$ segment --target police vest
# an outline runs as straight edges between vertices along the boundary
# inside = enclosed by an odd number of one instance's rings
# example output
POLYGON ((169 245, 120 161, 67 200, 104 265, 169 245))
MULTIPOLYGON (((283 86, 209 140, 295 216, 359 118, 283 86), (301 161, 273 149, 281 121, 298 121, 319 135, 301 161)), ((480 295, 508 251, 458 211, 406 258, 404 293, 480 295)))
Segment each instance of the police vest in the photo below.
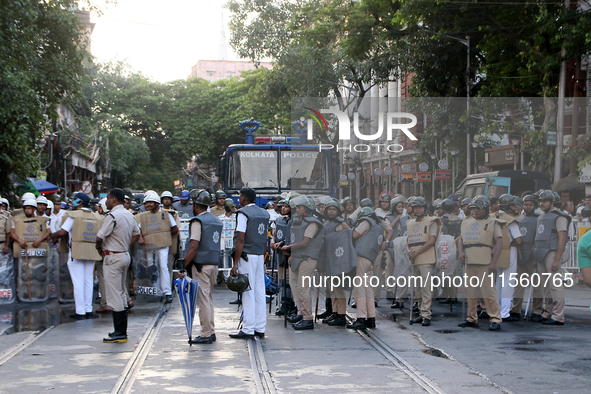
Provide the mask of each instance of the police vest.
MULTIPOLYGON (((291 222, 290 217, 285 218, 280 216, 276 221, 275 239, 275 243, 284 242, 284 245, 289 245, 290 241, 291 227, 291 222)), ((277 261, 278 266, 283 266, 286 260, 286 256, 278 249, 275 254, 277 261)))
POLYGON ((536 235, 538 215, 534 213, 531 216, 523 215, 519 218, 520 229, 522 244, 518 246, 520 247, 521 257, 519 260, 520 263, 526 263, 531 257, 535 239, 536 235))
POLYGON ((453 214, 446 214, 441 217, 442 225, 442 234, 447 235, 451 235, 455 240, 460 234, 461 230, 461 226, 462 220, 457 216, 453 214))
POLYGON ((471 217, 463 221, 461 227, 461 234, 464 250, 467 257, 466 264, 477 265, 489 265, 491 262, 495 240, 494 237, 494 229, 497 222, 504 228, 505 222, 500 221, 489 215, 487 218, 479 220, 471 217))
POLYGON ((363 217, 358 219, 358 223, 366 221, 370 224, 370 228, 368 232, 355 240, 353 242, 358 255, 369 260, 373 263, 376 259, 381 250, 381 245, 385 238, 384 235, 384 228, 371 217, 363 217))
POLYGON ((73 219, 74 223, 71 231, 72 239, 70 240, 71 256, 73 259, 101 261, 101 257, 95 247, 97 234, 103 223, 103 218, 87 209, 71 211, 64 215, 64 221, 69 217, 73 219))
POLYGON ((323 225, 318 218, 308 216, 302 217, 299 216, 293 219, 291 229, 291 245, 302 241, 307 227, 313 223, 317 224, 317 231, 313 238, 309 242, 307 246, 303 248, 291 250, 291 268, 294 272, 298 269, 300 262, 310 258, 317 261, 319 259, 320 251, 323 245, 323 225))
POLYGON ((171 225, 168 211, 163 210, 155 213, 150 211, 144 212, 139 215, 139 219, 144 240, 147 250, 169 247, 172 245, 171 225))
MULTIPOLYGON (((191 219, 189 223, 189 236, 186 243, 190 243, 191 239, 191 226, 193 222, 197 221, 201 223, 201 238, 197 252, 193 260, 196 264, 207 265, 219 265, 220 261, 221 253, 220 241, 223 227, 222 221, 214 215, 209 212, 206 212, 191 219)), ((188 246, 184 249, 188 250, 188 246)))
POLYGON ((437 226, 436 237, 435 243, 428 249, 415 257, 413 264, 416 265, 424 265, 436 263, 437 259, 436 249, 437 241, 441 228, 441 222, 440 218, 436 217, 423 216, 423 220, 419 221, 412 219, 408 220, 407 225, 408 243, 410 250, 419 250, 429 239, 429 229, 434 222, 437 226))
MULTIPOLYGON (((6 235, 11 232, 10 221, 10 217, 8 213, 6 212, 1 212, 0 215, 0 244, 6 242, 6 235)), ((4 247, 2 246, 4 245, 0 246, 0 247, 4 247)))
POLYGON ((536 235, 534 243, 534 257, 538 262, 542 262, 548 252, 558 250, 558 235, 556 227, 556 221, 560 215, 561 216, 566 217, 569 224, 571 219, 569 215, 558 210, 554 209, 547 213, 542 213, 537 219, 537 226, 536 235))
MULTIPOLYGON (((267 229, 270 217, 267 211, 255 205, 249 205, 235 212, 237 215, 242 214, 246 216, 248 220, 245 236, 243 250, 247 254, 260 255, 264 255, 267 241, 267 229)), ((234 248, 236 245, 238 232, 234 231, 234 248)))
POLYGON ((406 234, 406 222, 408 218, 406 215, 402 216, 403 215, 394 215, 390 213, 384 218, 388 220, 390 225, 394 231, 394 234, 393 239, 400 236, 405 236, 406 234), (391 225, 396 219, 398 216, 399 218, 395 225, 391 225))
MULTIPOLYGON (((33 216, 29 218, 24 214, 13 217, 13 219, 15 226, 15 232, 17 237, 27 243, 30 249, 32 243, 43 236, 47 231, 47 224, 50 218, 33 216)), ((20 257, 22 253, 22 249, 18 243, 14 241, 13 248, 13 253, 14 257, 20 257)), ((45 242, 39 245, 38 249, 47 249, 49 245, 45 242)))
POLYGON ((323 231, 324 235, 327 235, 331 233, 336 232, 337 227, 345 222, 345 220, 341 218, 335 218, 335 219, 327 221, 324 223, 322 231, 323 231))
POLYGON ((497 268, 509 268, 510 264, 510 250, 512 245, 508 231, 508 227, 511 223, 515 222, 519 225, 517 218, 505 212, 496 212, 496 218, 507 223, 502 229, 502 233, 503 243, 502 251, 497 263, 497 268))
MULTIPOLYGON (((169 255, 173 255, 178 253, 179 247, 179 233, 172 235, 172 243, 169 249, 169 255)), ((180 220, 177 212, 173 209, 162 208, 162 210, 167 212, 171 214, 175 220, 176 225, 180 230, 180 220)))

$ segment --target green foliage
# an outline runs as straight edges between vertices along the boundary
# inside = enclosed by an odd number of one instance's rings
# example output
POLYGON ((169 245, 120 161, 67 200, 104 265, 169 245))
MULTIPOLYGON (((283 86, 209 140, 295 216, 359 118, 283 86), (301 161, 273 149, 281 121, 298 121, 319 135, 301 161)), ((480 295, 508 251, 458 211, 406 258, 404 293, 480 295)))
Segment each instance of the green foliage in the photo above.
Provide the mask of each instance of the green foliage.
POLYGON ((38 150, 35 142, 49 131, 49 121, 57 118, 57 109, 64 98, 74 96, 78 91, 81 79, 84 73, 83 60, 87 54, 84 48, 82 30, 76 15, 71 11, 77 3, 71 0, 55 0, 50 2, 31 0, 2 0, 0 16, 0 147, 0 190, 5 191, 10 187, 10 174, 25 177, 36 172, 38 165, 38 150))

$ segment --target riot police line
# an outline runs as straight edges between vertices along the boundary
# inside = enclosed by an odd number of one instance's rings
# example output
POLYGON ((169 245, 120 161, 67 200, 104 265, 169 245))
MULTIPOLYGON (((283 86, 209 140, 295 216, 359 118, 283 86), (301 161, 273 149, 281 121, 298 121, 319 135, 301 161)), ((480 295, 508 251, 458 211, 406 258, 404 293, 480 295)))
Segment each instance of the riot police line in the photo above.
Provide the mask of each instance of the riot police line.
POLYGON ((499 198, 500 210, 491 209, 491 203, 485 195, 459 201, 455 195, 429 206, 423 197, 411 197, 382 195, 376 209, 370 199, 363 199, 358 206, 349 196, 339 202, 327 196, 313 198, 291 193, 278 200, 282 217, 277 219, 271 242, 279 267, 282 302, 276 314, 286 316, 297 330, 313 329, 315 320, 319 318, 324 323, 352 328, 370 328, 375 326, 375 308, 381 300, 382 287, 386 289, 386 298, 392 302, 391 308, 404 308, 406 302, 410 300, 411 322, 431 325, 431 306, 434 300, 452 307, 460 300, 467 300, 467 311, 460 327, 478 327, 478 318, 490 320, 490 330, 500 330, 502 322, 514 322, 523 318, 548 325, 564 325, 564 289, 575 285, 575 272, 566 272, 565 267, 572 267, 571 257, 576 246, 569 214, 554 208, 560 203, 557 195, 547 189, 522 198, 505 194, 499 198), (311 313, 310 298, 318 298, 320 288, 326 293, 325 313, 311 313), (347 303, 357 310, 357 321, 347 326, 344 315, 347 303))

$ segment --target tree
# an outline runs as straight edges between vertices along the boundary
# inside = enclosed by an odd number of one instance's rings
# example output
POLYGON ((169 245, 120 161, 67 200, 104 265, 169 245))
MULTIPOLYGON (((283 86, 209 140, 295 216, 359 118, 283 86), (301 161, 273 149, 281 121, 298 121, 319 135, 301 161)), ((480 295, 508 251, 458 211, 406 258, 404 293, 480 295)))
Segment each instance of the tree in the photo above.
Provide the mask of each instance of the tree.
POLYGON ((22 177, 36 173, 38 166, 38 156, 39 150, 36 146, 37 140, 43 137, 44 133, 51 131, 50 121, 57 118, 57 109, 62 101, 77 94, 84 72, 83 61, 87 54, 81 26, 73 11, 77 3, 72 0, 55 0, 50 2, 33 0, 2 0, 0 17, 0 147, 0 191, 6 192, 10 187, 12 174, 22 177))

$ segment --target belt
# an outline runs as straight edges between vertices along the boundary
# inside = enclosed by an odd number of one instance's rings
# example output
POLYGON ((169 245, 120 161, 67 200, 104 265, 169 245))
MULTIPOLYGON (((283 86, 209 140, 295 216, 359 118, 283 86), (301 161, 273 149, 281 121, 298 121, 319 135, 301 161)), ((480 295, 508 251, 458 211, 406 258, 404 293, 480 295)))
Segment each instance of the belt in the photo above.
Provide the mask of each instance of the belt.
POLYGON ((109 250, 103 252, 105 253, 103 254, 107 255, 114 254, 127 253, 127 251, 107 251, 109 250))

